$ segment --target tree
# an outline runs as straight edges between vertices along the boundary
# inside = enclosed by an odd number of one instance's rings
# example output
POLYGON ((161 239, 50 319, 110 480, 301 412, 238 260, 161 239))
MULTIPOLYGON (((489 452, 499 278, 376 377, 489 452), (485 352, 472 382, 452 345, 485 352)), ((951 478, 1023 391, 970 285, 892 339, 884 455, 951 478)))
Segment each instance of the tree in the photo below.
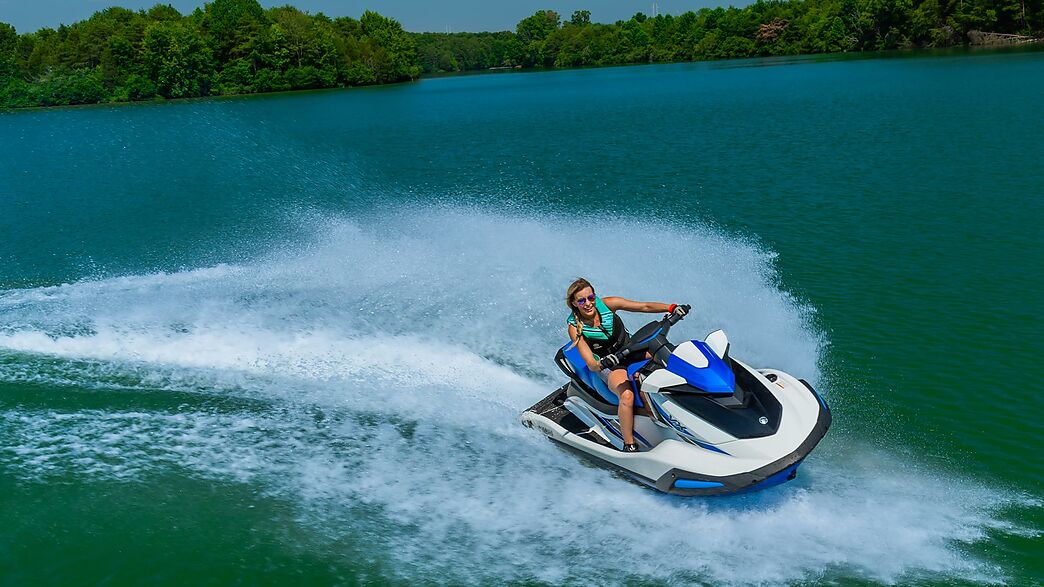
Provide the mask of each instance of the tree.
POLYGON ((908 30, 912 5, 911 0, 858 0, 859 19, 857 24, 860 36, 861 48, 871 50, 892 49, 898 47, 904 36, 901 32, 908 30))
POLYGON ((147 18, 153 21, 167 21, 176 22, 181 21, 183 17, 180 12, 171 5, 167 4, 156 4, 146 12, 147 18))
POLYGON ((144 42, 144 62, 149 79, 156 87, 159 94, 167 98, 197 97, 209 94, 212 71, 211 56, 210 51, 194 29, 181 23, 160 22, 152 24, 146 31, 144 42))
POLYGON ((126 38, 121 35, 116 35, 108 39, 102 52, 99 65, 99 69, 106 84, 111 85, 117 85, 121 83, 130 75, 138 71, 139 67, 136 51, 132 43, 126 38))
POLYGON ((70 71, 52 71, 38 80, 34 89, 35 98, 42 105, 48 106, 98 103, 106 98, 106 93, 99 77, 95 72, 88 69, 78 69, 70 71))
POLYGON ((17 47, 18 41, 18 36, 15 28, 8 23, 0 22, 0 55, 13 55, 17 47))
POLYGON ((517 24, 516 33, 522 43, 527 44, 537 41, 542 41, 548 37, 551 33, 559 27, 560 17, 555 11, 549 10, 540 10, 533 15, 524 19, 517 24))
POLYGON ((18 73, 18 69, 16 59, 16 51, 18 44, 18 37, 14 27, 6 23, 0 22, 0 89, 6 87, 12 78, 16 77, 18 73))
POLYGON ((291 57, 291 51, 282 27, 278 24, 274 23, 264 29, 254 43, 250 54, 250 58, 255 74, 261 70, 271 70, 279 72, 285 71, 289 65, 291 57))
POLYGON ((378 81, 397 81, 405 79, 414 79, 419 75, 420 69, 416 64, 416 51, 413 38, 402 29, 401 24, 394 20, 371 11, 367 11, 361 16, 360 23, 363 34, 374 42, 378 46, 372 49, 373 63, 386 63, 378 77, 378 81))
POLYGON ((205 6, 202 25, 212 52, 219 63, 224 63, 236 58, 246 56, 249 52, 250 40, 256 37, 264 24, 266 24, 264 10, 256 0, 214 0, 205 6))
POLYGON ((526 64, 539 64, 550 65, 555 61, 555 55, 545 51, 545 44, 550 35, 559 28, 560 20, 559 14, 551 10, 541 10, 519 22, 516 28, 516 32, 522 44, 525 48, 525 58, 526 64))
POLYGON ((302 67, 305 63, 307 53, 314 36, 312 24, 310 17, 292 6, 288 6, 272 9, 269 14, 271 19, 280 32, 294 67, 302 67))
POLYGON ((117 94, 118 101, 134 101, 149 100, 157 97, 158 93, 155 85, 147 78, 140 75, 134 74, 127 79, 117 94))

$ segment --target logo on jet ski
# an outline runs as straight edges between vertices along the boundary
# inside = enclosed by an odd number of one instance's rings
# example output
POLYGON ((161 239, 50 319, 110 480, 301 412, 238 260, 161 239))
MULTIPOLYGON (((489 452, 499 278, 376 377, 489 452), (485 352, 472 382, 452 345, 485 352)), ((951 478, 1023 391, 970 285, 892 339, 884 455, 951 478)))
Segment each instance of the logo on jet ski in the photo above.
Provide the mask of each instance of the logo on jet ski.
POLYGON ((678 431, 692 438, 693 436, 686 427, 671 414, 663 409, 655 399, 651 402, 657 411, 663 418, 670 425, 678 431))
POLYGON ((763 416, 758 419, 759 423, 763 425, 767 425, 769 423, 769 419, 767 417, 763 416))

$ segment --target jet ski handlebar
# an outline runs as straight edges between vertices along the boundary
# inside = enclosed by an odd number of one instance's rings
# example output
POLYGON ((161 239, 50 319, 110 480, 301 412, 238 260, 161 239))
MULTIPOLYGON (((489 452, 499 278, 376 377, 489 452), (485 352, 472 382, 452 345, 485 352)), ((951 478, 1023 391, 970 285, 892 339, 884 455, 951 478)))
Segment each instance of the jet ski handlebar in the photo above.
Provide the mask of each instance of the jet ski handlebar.
POLYGON ((658 347, 668 343, 666 337, 671 327, 684 318, 690 309, 689 305, 678 306, 683 312, 672 312, 665 315, 662 319, 648 323, 633 334, 630 340, 635 341, 629 344, 615 354, 622 359, 637 352, 649 352, 654 355, 658 347))
POLYGON ((678 307, 674 311, 667 314, 665 318, 668 326, 672 326, 685 317, 691 309, 691 306, 687 304, 676 306, 678 307), (677 310, 683 310, 680 312, 677 310))

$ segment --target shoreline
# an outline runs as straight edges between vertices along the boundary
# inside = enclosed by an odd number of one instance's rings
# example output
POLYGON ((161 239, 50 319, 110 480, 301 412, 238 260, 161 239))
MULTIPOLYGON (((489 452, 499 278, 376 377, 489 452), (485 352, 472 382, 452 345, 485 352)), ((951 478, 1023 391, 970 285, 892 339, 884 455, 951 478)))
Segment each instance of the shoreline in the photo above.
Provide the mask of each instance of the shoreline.
POLYGON ((431 73, 419 76, 414 79, 378 84, 285 90, 177 98, 165 98, 159 97, 147 100, 99 102, 86 104, 46 105, 19 107, 0 107, 0 115, 22 112, 49 111, 53 110, 171 104, 201 101, 224 100, 345 91, 370 90, 381 88, 401 87, 429 80, 469 76, 541 73, 631 67, 638 67, 708 63, 733 63, 747 61, 757 61, 786 60, 788 64, 798 61, 805 62, 897 58, 935 57, 939 58, 988 54, 1017 54, 1044 51, 1044 39, 1037 39, 1031 42, 1007 45, 968 45, 939 48, 918 48, 875 51, 857 51, 784 55, 638 63, 626 63, 564 67, 547 67, 541 66, 481 69, 431 73))

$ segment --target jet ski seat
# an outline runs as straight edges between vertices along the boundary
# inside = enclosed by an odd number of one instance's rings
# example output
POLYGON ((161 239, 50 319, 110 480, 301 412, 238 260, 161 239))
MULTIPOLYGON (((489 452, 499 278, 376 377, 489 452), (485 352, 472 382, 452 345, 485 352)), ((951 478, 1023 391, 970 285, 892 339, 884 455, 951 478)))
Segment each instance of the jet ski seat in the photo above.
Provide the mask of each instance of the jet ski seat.
MULTIPOLYGON (((599 399, 613 406, 619 406, 618 397, 610 391, 606 384, 597 373, 590 371, 577 348, 568 343, 559 351, 569 363, 577 379, 587 387, 593 390, 598 394, 595 399, 599 399)), ((647 364, 649 360, 643 360, 627 366, 627 373, 635 392, 635 405, 640 407, 644 405, 636 387, 633 382, 633 377, 636 372, 647 364)))

